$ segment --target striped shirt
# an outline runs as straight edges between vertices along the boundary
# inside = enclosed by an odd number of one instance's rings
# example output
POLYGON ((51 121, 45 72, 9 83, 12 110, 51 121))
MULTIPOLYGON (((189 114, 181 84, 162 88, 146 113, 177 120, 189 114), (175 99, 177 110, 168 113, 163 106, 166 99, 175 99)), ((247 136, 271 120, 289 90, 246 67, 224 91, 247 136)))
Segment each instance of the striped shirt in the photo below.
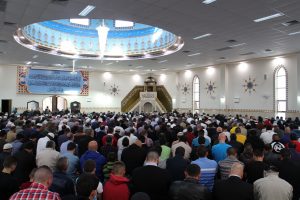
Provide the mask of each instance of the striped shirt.
POLYGON ((223 180, 227 179, 230 173, 232 165, 235 163, 239 163, 243 165, 244 167, 244 164, 237 159, 237 158, 233 156, 231 156, 227 157, 227 158, 223 160, 218 163, 221 176, 222 181, 223 180))
POLYGON ((192 162, 192 164, 197 164, 201 169, 200 184, 205 186, 211 191, 213 187, 216 173, 217 172, 217 168, 218 166, 216 161, 208 159, 207 157, 201 157, 203 158, 198 158, 198 159, 192 162))

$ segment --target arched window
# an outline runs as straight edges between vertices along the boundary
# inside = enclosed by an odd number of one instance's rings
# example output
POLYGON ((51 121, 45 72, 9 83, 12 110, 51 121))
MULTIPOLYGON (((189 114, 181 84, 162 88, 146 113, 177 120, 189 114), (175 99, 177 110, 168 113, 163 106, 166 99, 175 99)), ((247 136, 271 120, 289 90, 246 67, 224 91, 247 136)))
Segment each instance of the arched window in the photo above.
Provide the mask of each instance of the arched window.
POLYGON ((198 76, 195 76, 193 80, 193 113, 200 113, 200 81, 198 76))
POLYGON ((287 73, 284 67, 282 66, 280 66, 275 72, 275 116, 283 117, 285 120, 285 117, 287 109, 287 73))

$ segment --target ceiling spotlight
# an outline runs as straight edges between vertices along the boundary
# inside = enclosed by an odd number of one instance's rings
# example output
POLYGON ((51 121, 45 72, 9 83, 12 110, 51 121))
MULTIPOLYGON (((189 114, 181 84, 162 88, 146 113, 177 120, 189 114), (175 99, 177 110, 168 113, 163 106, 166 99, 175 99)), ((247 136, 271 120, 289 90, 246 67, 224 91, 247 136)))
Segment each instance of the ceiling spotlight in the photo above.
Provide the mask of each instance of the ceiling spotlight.
POLYGON ((207 33, 207 34, 202 35, 192 38, 195 40, 200 39, 211 36, 212 34, 211 33, 207 33))
POLYGON ((217 0, 205 0, 201 3, 207 4, 207 5, 212 3, 216 1, 217 0))
POLYGON ((163 60, 161 61, 157 62, 159 63, 163 63, 169 61, 167 60, 163 60))

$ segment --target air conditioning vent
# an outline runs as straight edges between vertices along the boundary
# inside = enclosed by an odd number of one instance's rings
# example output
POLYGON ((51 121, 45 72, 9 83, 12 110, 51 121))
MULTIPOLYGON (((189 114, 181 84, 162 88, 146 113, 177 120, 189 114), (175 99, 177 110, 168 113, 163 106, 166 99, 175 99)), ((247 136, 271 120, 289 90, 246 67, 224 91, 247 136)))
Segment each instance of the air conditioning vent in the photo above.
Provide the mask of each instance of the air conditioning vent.
POLYGON ((249 52, 245 53, 241 53, 240 55, 251 55, 256 53, 253 52, 249 52))
POLYGON ((222 48, 216 49, 216 51, 223 51, 228 50, 233 48, 231 47, 224 47, 222 48))
POLYGON ((192 51, 187 50, 185 50, 181 52, 185 53, 190 53, 192 51))
POLYGON ((231 39, 225 42, 231 43, 234 43, 238 41, 235 41, 237 40, 231 39))
POLYGON ((9 41, 5 40, 0 40, 0 43, 7 43, 9 41))
POLYGON ((15 24, 17 23, 6 21, 2 23, 7 26, 12 26, 17 25, 15 24))
POLYGON ((282 25, 287 26, 291 26, 299 24, 300 22, 296 20, 292 20, 284 23, 282 23, 282 25))

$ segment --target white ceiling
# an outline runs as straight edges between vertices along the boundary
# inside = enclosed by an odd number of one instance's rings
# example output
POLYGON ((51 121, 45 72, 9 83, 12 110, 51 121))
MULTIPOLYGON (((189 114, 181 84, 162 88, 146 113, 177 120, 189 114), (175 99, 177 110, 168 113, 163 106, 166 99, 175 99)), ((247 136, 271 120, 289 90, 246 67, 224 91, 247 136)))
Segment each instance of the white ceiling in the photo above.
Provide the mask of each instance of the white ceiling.
MULTIPOLYGON (((121 72, 146 73, 151 69, 161 72, 165 69, 173 71, 204 66, 216 65, 216 64, 291 53, 300 51, 300 34, 289 37, 288 33, 300 31, 300 23, 289 27, 282 25, 282 23, 293 20, 300 20, 300 0, 220 0, 208 5, 203 4, 201 0, 71 0, 64 2, 55 2, 51 0, 7 0, 6 11, 0 13, 0 40, 6 40, 7 44, 0 41, 0 65, 23 65, 28 61, 35 62, 37 66, 47 66, 51 67, 55 64, 71 65, 72 61, 66 58, 36 52, 25 48, 15 42, 12 35, 17 28, 40 21, 78 17, 78 13, 89 4, 97 7, 86 17, 93 18, 99 18, 118 19, 132 21, 159 27, 172 32, 177 35, 183 37, 185 45, 180 51, 171 55, 157 58, 157 60, 142 60, 114 62, 107 61, 103 62, 90 60, 78 60, 76 66, 88 66, 92 70, 121 72), (273 14, 281 11, 285 16, 258 23, 252 22, 255 19, 273 14), (215 50, 241 43, 246 43, 246 45, 223 51, 215 50), (212 36, 197 40, 192 38, 211 32, 212 36), (187 55, 199 52, 202 54, 192 57, 187 55), (239 55, 253 51, 253 55, 239 55), (236 40, 237 42, 230 44, 227 40, 236 40), (17 23, 14 25, 8 25, 3 22, 17 23), (267 53, 264 49, 270 49, 273 51, 267 53), (191 51, 185 54, 181 51, 191 51), (32 57, 38 55, 37 59, 32 57), (158 63, 165 60, 166 62, 158 63)), ((4 0, 0 0, 1 5, 4 0)))

